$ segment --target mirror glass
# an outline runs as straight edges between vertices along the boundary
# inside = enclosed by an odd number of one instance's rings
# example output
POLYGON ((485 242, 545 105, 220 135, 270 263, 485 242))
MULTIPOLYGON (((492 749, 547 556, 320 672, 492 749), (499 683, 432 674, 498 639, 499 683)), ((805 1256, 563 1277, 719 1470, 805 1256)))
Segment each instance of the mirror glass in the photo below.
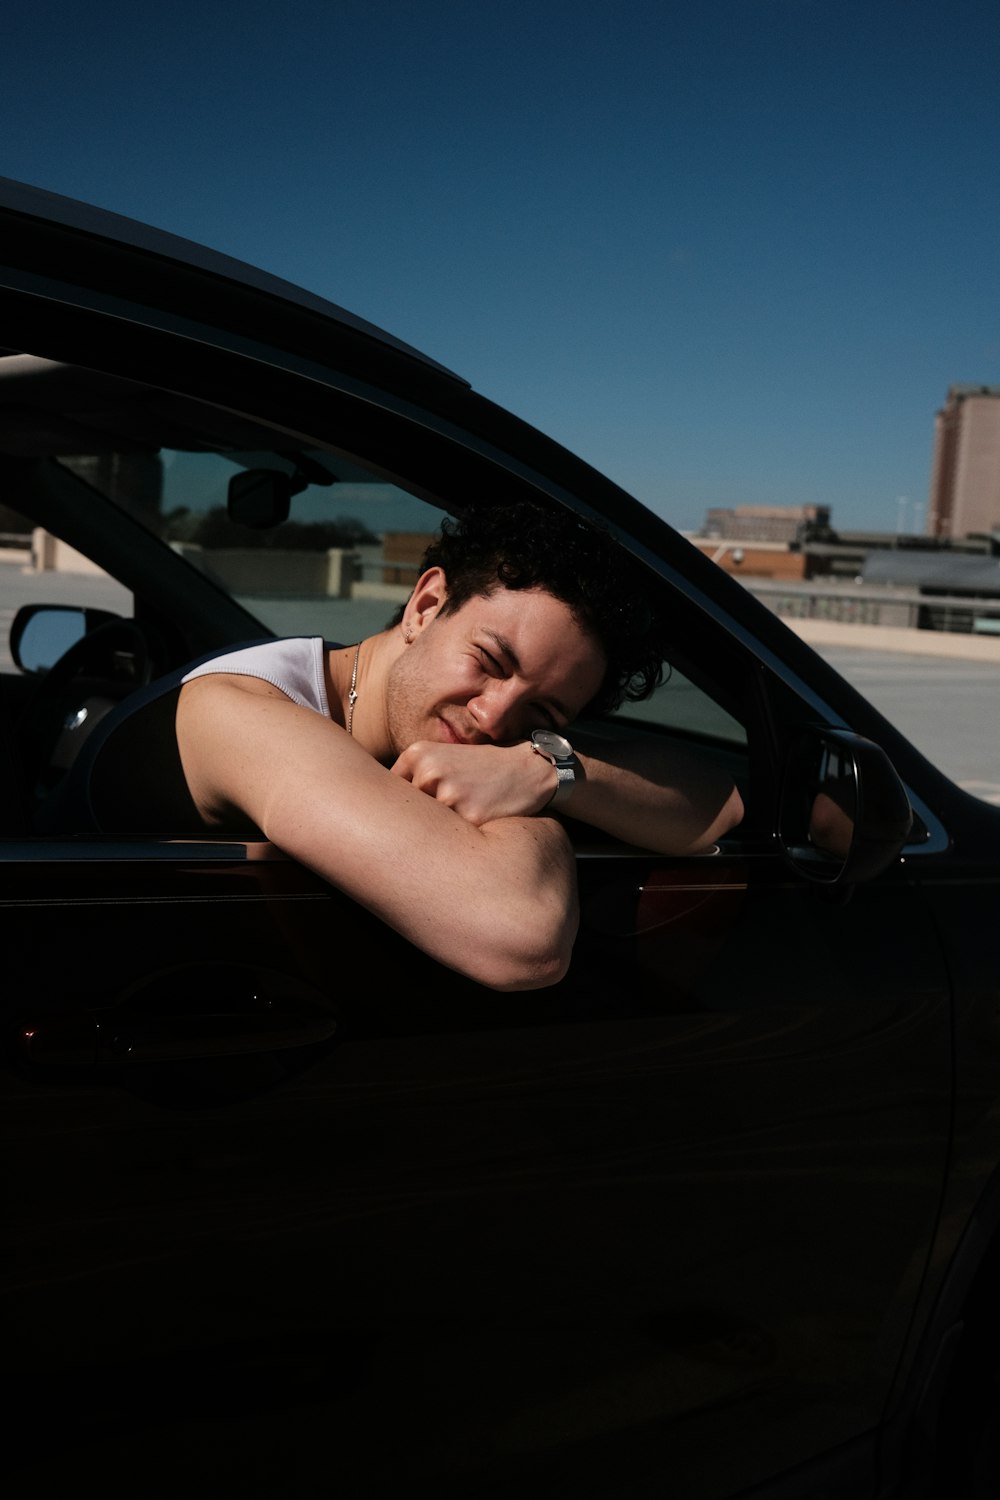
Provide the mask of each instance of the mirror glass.
POLYGON ((854 843, 858 811, 857 763, 853 753, 833 739, 817 733, 805 736, 789 757, 782 804, 781 837, 787 853, 794 863, 807 870, 812 878, 836 880, 844 867, 854 843))
POLYGON ((74 645, 86 634, 86 618, 84 609, 67 606, 53 606, 37 610, 26 622, 17 645, 17 660, 23 671, 31 673, 45 673, 74 645))

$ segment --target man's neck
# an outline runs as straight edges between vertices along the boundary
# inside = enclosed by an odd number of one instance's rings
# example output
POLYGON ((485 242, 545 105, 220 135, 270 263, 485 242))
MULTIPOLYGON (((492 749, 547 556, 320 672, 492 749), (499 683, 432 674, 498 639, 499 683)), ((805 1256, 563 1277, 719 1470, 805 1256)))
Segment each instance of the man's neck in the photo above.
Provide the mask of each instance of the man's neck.
POLYGON ((389 765, 395 757, 389 738, 385 700, 387 674, 394 651, 399 649, 396 643, 397 632, 389 630, 328 652, 326 666, 328 695, 332 718, 375 758, 389 765))

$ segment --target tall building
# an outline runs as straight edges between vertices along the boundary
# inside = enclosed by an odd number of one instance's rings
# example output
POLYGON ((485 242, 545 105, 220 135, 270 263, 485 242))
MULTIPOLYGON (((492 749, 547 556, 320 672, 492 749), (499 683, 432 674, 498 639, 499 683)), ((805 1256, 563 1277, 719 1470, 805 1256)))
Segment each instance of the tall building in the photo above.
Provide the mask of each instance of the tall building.
POLYGON ((943 408, 936 414, 927 532, 935 538, 957 538, 975 534, 986 534, 1000 526, 1000 386, 951 385, 943 408))

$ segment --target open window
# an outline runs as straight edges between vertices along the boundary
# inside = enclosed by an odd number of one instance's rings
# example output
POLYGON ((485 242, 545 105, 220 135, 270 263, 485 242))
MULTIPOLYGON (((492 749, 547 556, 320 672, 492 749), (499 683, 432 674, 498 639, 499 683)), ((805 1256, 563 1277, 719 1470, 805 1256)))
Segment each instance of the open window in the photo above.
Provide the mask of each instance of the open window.
MULTIPOLYGON (((30 356, 0 356, 0 474, 29 544, 18 563, 0 561, 0 602, 9 626, 18 618, 20 672, 7 660, 4 721, 23 792, 30 804, 58 784, 105 713, 126 693, 206 652, 270 635, 317 634, 332 642, 354 641, 384 628, 414 584, 426 545, 455 503, 456 489, 484 504, 519 492, 510 472, 465 450, 449 452, 446 465, 437 449, 380 442, 331 418, 320 441, 233 410, 157 388, 30 356), (459 459, 472 465, 462 487, 459 459)), ((683 743, 725 765, 751 808, 761 735, 747 654, 675 591, 660 583, 664 611, 675 627, 662 685, 649 701, 626 704, 613 719, 583 725, 589 733, 683 743)), ((20 814, 7 828, 24 832, 20 814)))

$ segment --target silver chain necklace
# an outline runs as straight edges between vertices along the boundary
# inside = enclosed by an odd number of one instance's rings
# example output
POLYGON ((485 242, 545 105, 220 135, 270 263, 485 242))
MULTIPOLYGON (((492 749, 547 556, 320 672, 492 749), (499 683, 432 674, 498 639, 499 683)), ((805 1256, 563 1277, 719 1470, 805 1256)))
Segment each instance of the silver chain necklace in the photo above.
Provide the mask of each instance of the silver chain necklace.
POLYGON ((348 697, 348 706, 347 733, 352 736, 352 730, 354 710, 358 695, 356 689, 356 684, 361 643, 360 641, 356 648, 354 657, 351 681, 348 697))

